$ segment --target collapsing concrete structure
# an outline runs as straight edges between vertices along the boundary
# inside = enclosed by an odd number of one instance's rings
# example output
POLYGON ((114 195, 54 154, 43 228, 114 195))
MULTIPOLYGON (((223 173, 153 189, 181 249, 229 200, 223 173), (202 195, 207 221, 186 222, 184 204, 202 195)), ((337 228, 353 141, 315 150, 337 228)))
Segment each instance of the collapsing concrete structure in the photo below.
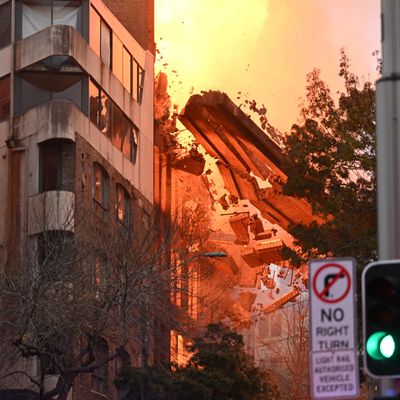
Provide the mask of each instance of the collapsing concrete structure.
POLYGON ((207 153, 218 160, 217 165, 223 179, 226 188, 231 194, 239 199, 248 199, 254 206, 260 210, 262 216, 269 221, 287 230, 289 225, 298 223, 307 224, 315 220, 322 221, 317 216, 313 215, 310 205, 304 200, 287 196, 282 193, 282 187, 287 179, 283 164, 283 157, 281 149, 237 106, 230 100, 226 94, 216 91, 210 91, 201 95, 195 95, 190 98, 179 118, 204 148, 207 153), (261 188, 258 183, 257 178, 268 181, 269 187, 261 188))
MULTIPOLYGON (((210 91, 199 95, 192 96, 179 116, 180 120, 204 148, 207 153, 217 160, 216 164, 223 180, 225 189, 230 193, 230 198, 249 201, 251 205, 260 211, 262 217, 270 223, 287 231, 292 224, 308 224, 314 221, 322 222, 321 218, 313 214, 310 205, 303 199, 294 198, 283 194, 282 188, 287 179, 284 164, 284 157, 281 148, 262 131, 250 118, 223 93, 216 91, 210 91)), ((277 237, 275 228, 264 230, 262 221, 257 214, 250 215, 250 212, 234 211, 229 218, 229 224, 236 237, 235 243, 243 246, 239 253, 249 268, 254 269, 254 274, 247 269, 248 278, 263 275, 266 266, 272 263, 284 264, 282 258, 283 241, 277 237), (250 237, 251 232, 254 236, 254 241, 250 237)), ((262 312, 268 313, 277 309, 289 301, 293 301, 300 292, 301 281, 307 280, 305 274, 296 274, 297 280, 280 293, 280 289, 274 293, 280 295, 272 299, 267 306, 261 308, 262 312)), ((274 277, 268 277, 269 283, 273 282, 274 277)), ((287 270, 291 269, 290 265, 284 265, 287 270)), ((224 207, 225 211, 229 208, 229 204, 224 207)))

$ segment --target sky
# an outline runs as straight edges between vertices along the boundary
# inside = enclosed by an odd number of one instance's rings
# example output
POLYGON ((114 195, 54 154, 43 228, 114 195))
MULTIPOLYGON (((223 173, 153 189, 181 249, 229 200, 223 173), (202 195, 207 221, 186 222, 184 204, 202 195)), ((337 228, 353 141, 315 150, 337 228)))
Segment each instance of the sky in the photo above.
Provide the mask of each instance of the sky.
POLYGON ((340 87, 338 74, 340 49, 344 47, 351 61, 352 71, 371 80, 376 81, 376 59, 371 52, 380 49, 380 0, 175 0, 155 0, 155 36, 158 52, 156 71, 162 70, 168 74, 170 85, 169 92, 174 102, 182 109, 190 95, 205 90, 219 90, 227 93, 238 106, 246 99, 265 105, 270 122, 280 130, 287 132, 298 117, 300 100, 305 93, 306 74, 317 68, 321 70, 321 74, 335 93, 340 87))

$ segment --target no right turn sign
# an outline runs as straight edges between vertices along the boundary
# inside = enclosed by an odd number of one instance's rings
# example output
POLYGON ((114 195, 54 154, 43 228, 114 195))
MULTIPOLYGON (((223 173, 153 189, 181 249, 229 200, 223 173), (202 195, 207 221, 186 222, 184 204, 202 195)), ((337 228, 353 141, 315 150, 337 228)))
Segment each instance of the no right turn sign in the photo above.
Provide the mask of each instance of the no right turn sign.
POLYGON ((312 395, 313 399, 350 399, 358 396, 359 389, 358 368, 358 361, 356 355, 356 348, 357 344, 355 326, 355 263, 353 259, 334 259, 330 260, 312 260, 309 264, 310 321, 311 377, 312 395))

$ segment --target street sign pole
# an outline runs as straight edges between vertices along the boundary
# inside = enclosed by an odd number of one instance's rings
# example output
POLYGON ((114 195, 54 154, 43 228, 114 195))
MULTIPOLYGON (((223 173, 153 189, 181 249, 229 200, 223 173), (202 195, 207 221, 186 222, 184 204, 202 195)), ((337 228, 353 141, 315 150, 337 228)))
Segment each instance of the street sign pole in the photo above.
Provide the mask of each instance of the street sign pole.
POLYGON ((382 77, 377 82, 376 92, 377 156, 378 218, 379 259, 400 259, 400 253, 400 2, 396 0, 382 0, 382 77))
POLYGON ((310 260, 309 265, 310 320, 310 355, 311 393, 314 400, 357 398, 359 393, 359 373, 357 353, 356 321, 355 290, 356 276, 354 259, 346 258, 310 260))
MULTIPOLYGON (((400 259, 400 0, 381 0, 382 48, 382 77, 377 81, 376 90, 376 116, 377 138, 377 179, 378 201, 378 234, 379 260, 400 259)), ((392 396, 396 394, 394 380, 383 380, 381 387, 381 396, 392 396)))

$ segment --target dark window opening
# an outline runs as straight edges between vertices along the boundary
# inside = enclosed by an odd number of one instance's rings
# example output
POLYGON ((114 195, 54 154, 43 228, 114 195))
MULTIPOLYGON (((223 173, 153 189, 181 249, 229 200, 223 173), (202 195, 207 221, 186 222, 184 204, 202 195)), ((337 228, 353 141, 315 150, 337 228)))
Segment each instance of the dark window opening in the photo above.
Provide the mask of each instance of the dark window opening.
POLYGON ((15 109, 16 113, 22 112, 47 101, 61 99, 69 100, 73 102, 83 111, 83 104, 82 100, 84 96, 82 94, 85 86, 82 82, 86 79, 83 74, 75 73, 60 73, 29 71, 18 73, 15 78, 16 82, 15 87, 15 109))
POLYGON ((8 2, 0 6, 0 49, 7 46, 11 44, 11 20, 12 22, 11 15, 11 2, 8 2))
POLYGON ((59 139, 54 139, 39 144, 39 162, 40 166, 39 181, 39 191, 41 192, 55 190, 60 190, 73 191, 74 179, 74 144, 70 141, 59 139))
POLYGON ((10 115, 10 75, 0 79, 0 121, 8 120, 10 115))
POLYGON ((103 220, 108 221, 109 195, 109 180, 108 175, 103 167, 99 164, 95 163, 94 168, 93 194, 94 208, 97 214, 102 217, 103 220))

